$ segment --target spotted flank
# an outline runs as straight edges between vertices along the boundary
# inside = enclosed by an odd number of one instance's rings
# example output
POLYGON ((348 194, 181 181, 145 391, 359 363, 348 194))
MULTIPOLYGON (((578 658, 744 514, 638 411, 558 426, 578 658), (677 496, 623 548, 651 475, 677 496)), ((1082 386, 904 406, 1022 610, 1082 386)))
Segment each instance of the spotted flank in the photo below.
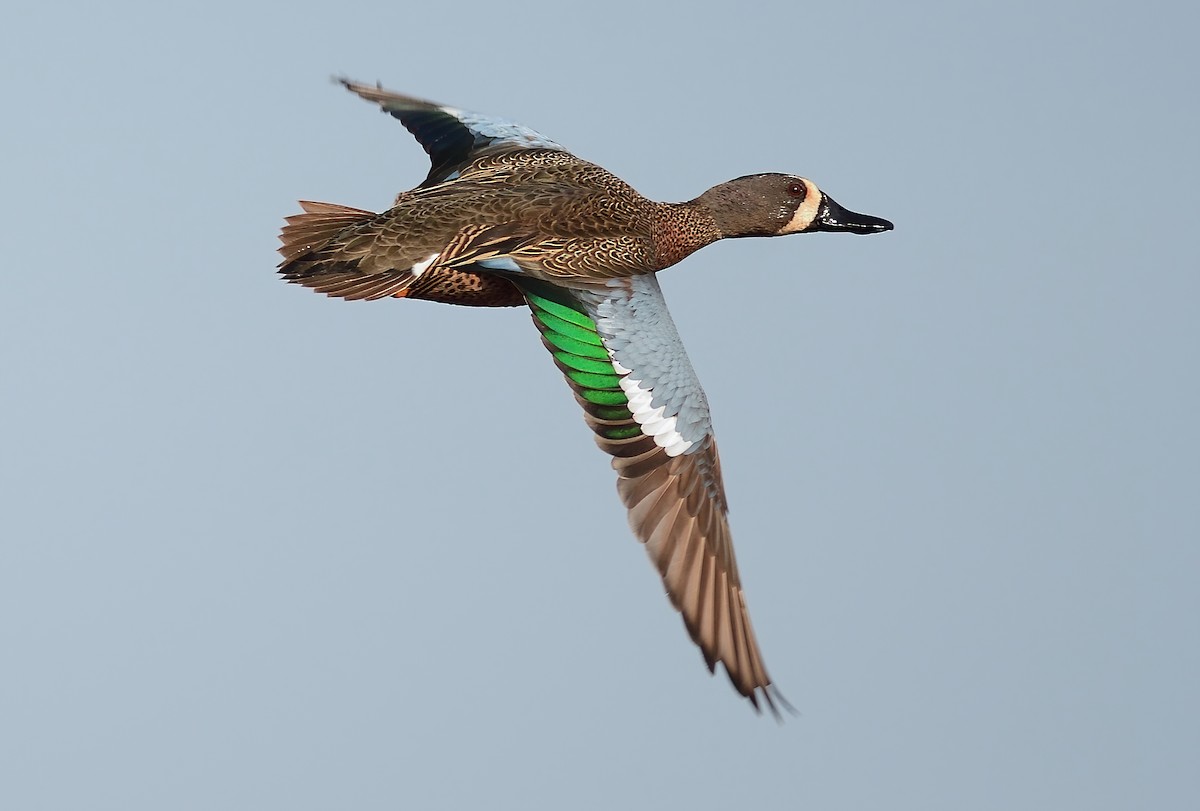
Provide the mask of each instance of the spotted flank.
MULTIPOLYGON (((708 403, 669 313, 656 274, 717 240, 733 237, 767 237, 816 232, 879 233, 893 228, 886 220, 845 210, 807 178, 777 173, 750 175, 718 184, 689 201, 672 203, 649 200, 621 179, 524 125, 341 79, 346 88, 401 122, 427 153, 431 164, 425 179, 381 212, 306 201, 280 231, 280 274, 285 280, 340 299, 417 299, 464 306, 529 307, 542 340, 572 390, 599 447, 609 456, 634 537, 641 543, 711 673, 722 666, 734 688, 758 710, 789 709, 767 671, 751 622, 733 548, 724 483, 708 403)), ((445 352, 436 332, 455 326, 430 322, 431 341, 404 345, 403 352, 445 352)), ((719 284, 754 284, 745 270, 729 273, 719 284)), ((537 494, 524 489, 529 509, 537 509, 537 494)), ((471 357, 445 357, 468 368, 471 357)))

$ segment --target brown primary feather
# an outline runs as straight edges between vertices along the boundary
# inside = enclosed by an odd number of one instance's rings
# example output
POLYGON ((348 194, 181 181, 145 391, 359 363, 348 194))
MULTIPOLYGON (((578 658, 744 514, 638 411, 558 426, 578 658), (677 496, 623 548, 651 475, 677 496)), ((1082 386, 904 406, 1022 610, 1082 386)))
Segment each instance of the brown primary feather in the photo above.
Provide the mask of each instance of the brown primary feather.
MULTIPOLYGON (((669 599, 682 616, 690 637, 698 645, 711 672, 720 661, 735 688, 758 709, 760 694, 768 709, 778 717, 780 708, 792 709, 772 684, 751 625, 733 549, 717 446, 710 436, 697 451, 672 457, 649 436, 639 433, 627 438, 613 438, 614 430, 637 425, 632 415, 614 419, 612 412, 583 398, 579 385, 567 377, 599 447, 610 456, 618 477, 618 492, 628 511, 629 523, 662 578, 669 599)), ((545 325, 535 317, 547 349, 556 349, 545 337, 545 325)), ((556 363, 564 373, 570 368, 556 358, 556 363)))
POLYGON ((648 452, 637 466, 625 465, 626 457, 613 459, 619 476, 618 490, 629 512, 630 523, 662 577, 672 604, 680 611, 692 640, 701 648, 710 671, 721 661, 738 691, 757 705, 759 690, 773 712, 777 701, 782 701, 773 688, 751 626, 733 552, 730 533, 723 502, 708 496, 711 474, 704 470, 718 467, 715 444, 709 438, 699 452, 669 458, 661 447, 648 452))

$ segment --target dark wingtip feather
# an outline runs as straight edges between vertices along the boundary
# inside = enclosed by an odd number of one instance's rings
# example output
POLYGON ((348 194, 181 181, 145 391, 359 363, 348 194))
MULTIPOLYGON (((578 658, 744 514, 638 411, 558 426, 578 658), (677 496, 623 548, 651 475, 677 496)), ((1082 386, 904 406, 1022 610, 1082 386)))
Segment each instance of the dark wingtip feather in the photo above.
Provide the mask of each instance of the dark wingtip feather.
MULTIPOLYGON (((785 719, 784 713, 795 717, 800 715, 795 708, 783 695, 773 683, 753 687, 748 692, 741 687, 729 672, 728 667, 724 669, 736 691, 749 701, 757 715, 761 715, 765 706, 777 722, 782 724, 785 719)), ((715 673, 715 669, 710 666, 710 671, 715 673)))
POLYGON ((393 114, 402 109, 440 109, 440 105, 428 100, 384 89, 381 83, 377 82, 373 85, 357 82, 346 77, 332 77, 334 82, 340 84, 346 89, 354 93, 365 100, 379 104, 385 110, 393 114))
POLYGON ((790 704, 778 689, 772 685, 768 685, 762 689, 763 696, 768 707, 776 722, 782 724, 785 719, 781 709, 789 715, 794 717, 798 717, 799 713, 794 706, 790 704))

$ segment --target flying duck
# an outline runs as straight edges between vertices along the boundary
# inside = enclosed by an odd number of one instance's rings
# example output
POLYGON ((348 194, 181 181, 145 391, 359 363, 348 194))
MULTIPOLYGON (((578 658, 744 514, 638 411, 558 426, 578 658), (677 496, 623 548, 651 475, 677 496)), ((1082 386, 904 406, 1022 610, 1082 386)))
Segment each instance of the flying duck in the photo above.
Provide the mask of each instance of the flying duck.
POLYGON ((752 174, 721 184, 684 203, 650 201, 620 179, 527 127, 507 120, 460 110, 343 79, 339 83, 400 121, 428 153, 432 166, 425 180, 380 213, 333 204, 301 201, 303 213, 288 217, 280 235, 283 279, 345 300, 407 298, 470 306, 528 307, 544 344, 569 383, 600 448, 610 455, 633 532, 643 544, 711 673, 720 662, 736 690, 760 712, 764 703, 778 717, 778 706, 789 707, 770 679, 751 626, 732 545, 720 465, 708 404, 665 304, 656 274, 717 239, 830 231, 869 235, 893 229, 890 221, 845 210, 808 179, 790 174, 752 174))

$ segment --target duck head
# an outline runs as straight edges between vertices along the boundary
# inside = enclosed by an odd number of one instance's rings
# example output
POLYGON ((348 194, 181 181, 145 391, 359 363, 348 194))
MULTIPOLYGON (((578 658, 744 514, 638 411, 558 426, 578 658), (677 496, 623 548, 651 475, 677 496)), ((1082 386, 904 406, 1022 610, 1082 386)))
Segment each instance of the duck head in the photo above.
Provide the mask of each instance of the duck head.
POLYGON ((884 219, 847 210, 819 189, 812 181, 798 176, 771 173, 741 177, 711 188, 693 202, 706 210, 712 217, 723 237, 775 236, 789 234, 822 231, 868 234, 893 230, 893 224, 884 219))

